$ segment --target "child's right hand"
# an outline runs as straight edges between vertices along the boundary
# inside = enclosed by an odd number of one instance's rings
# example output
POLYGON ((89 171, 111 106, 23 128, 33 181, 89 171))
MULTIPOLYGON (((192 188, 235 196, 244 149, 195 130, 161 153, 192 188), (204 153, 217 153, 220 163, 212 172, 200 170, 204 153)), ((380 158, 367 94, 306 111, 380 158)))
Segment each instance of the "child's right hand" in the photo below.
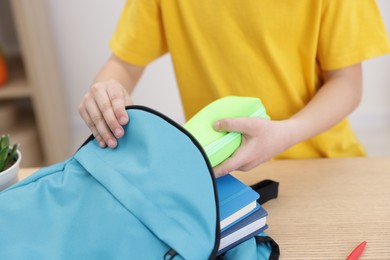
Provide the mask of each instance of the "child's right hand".
POLYGON ((121 138, 124 134, 124 130, 122 126, 128 123, 129 119, 125 109, 125 106, 133 104, 129 94, 123 86, 117 81, 112 80, 108 81, 100 82, 94 84, 85 95, 79 106, 79 113, 95 137, 101 147, 106 147, 115 148, 117 145, 117 138, 121 138))

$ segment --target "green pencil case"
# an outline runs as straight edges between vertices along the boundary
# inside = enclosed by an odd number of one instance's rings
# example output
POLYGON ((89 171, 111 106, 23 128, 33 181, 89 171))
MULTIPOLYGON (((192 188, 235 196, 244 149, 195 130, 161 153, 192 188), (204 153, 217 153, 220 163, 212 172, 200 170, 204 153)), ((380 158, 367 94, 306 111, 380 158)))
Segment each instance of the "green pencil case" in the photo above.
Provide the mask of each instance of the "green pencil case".
POLYGON ((192 117, 183 127, 193 135, 201 145, 205 151, 208 157, 212 167, 218 165, 232 155, 237 148, 241 145, 242 137, 241 133, 235 132, 221 132, 214 130, 213 124, 220 119, 227 118, 250 117, 257 117, 270 119, 266 112, 266 110, 259 98, 251 97, 228 96, 217 100, 209 104, 192 117))

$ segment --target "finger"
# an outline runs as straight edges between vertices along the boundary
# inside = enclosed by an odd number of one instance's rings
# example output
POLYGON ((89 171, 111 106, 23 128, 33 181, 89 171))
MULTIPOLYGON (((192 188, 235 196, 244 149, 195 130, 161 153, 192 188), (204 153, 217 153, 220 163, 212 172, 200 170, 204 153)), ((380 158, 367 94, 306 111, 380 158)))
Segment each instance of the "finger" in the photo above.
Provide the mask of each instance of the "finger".
POLYGON ((90 129, 93 135, 97 141, 100 147, 104 148, 105 146, 106 148, 106 144, 103 139, 99 134, 96 128, 95 127, 91 127, 90 129))
MULTIPOLYGON (((117 120, 120 124, 120 125, 124 125, 127 124, 128 120, 128 115, 125 109, 125 106, 131 104, 131 101, 126 91, 122 89, 118 88, 109 88, 108 90, 107 88, 107 93, 111 102, 112 105, 112 109, 117 120)), ((119 138, 121 136, 115 135, 119 138)))
POLYGON ((82 118, 88 127, 91 131, 93 135, 97 141, 99 145, 99 147, 100 145, 103 149, 106 145, 102 138, 99 134, 90 116, 84 106, 80 105, 79 110, 79 112, 82 118))
POLYGON ((239 148, 233 155, 214 168, 214 173, 215 177, 219 177, 239 169, 244 166, 247 162, 247 157, 246 157, 244 152, 239 148))
MULTIPOLYGON (((112 105, 109 94, 107 93, 109 92, 102 88, 98 90, 101 93, 96 94, 96 103, 101 115, 103 116, 104 125, 109 127, 110 133, 112 137, 111 132, 112 133, 118 138, 122 137, 124 133, 124 131, 122 127, 118 121, 114 113, 112 105)), ((102 132, 100 132, 99 126, 95 124, 98 129, 100 134, 102 134, 102 132)), ((104 128, 100 128, 104 130, 105 130, 106 127, 104 128)), ((102 137, 106 140, 105 136, 102 137)), ((111 142, 115 140, 109 140, 111 142)), ((107 143, 110 147, 112 146, 107 143)), ((116 144, 116 139, 115 142, 116 144)))
POLYGON ((92 121, 98 133, 102 138, 105 144, 112 148, 116 147, 117 143, 116 140, 112 134, 98 106, 95 102, 94 100, 90 100, 87 106, 86 106, 88 114, 92 121))
POLYGON ((242 133, 247 134, 249 128, 250 130, 253 123, 254 118, 225 118, 219 120, 214 123, 214 129, 218 131, 234 132, 238 132, 242 133))

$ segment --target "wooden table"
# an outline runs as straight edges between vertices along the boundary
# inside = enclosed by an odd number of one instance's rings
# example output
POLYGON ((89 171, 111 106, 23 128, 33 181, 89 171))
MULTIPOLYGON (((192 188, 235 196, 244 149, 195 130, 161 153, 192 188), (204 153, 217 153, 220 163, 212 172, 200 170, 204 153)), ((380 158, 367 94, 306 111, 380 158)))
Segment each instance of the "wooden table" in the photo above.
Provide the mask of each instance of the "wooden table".
MULTIPOLYGON (((251 184, 264 179, 271 179, 279 182, 279 198, 268 202, 263 206, 268 212, 267 222, 269 226, 267 233, 277 241, 281 250, 281 259, 345 259, 352 250, 362 241, 367 241, 367 245, 360 259, 390 259, 390 157, 377 158, 320 159, 304 160, 285 160, 268 162, 247 173, 238 172, 233 174, 246 183, 251 184)), ((20 178, 25 178, 37 169, 21 169, 20 178)))
POLYGON ((272 179, 279 182, 279 197, 275 200, 267 202, 264 207, 268 212, 269 235, 277 241, 281 250, 281 259, 345 259, 355 246, 364 241, 368 242, 361 259, 390 259, 390 157, 385 158, 369 158, 327 159, 274 161, 263 165, 248 173, 236 173, 235 175, 249 185, 261 179, 272 179))

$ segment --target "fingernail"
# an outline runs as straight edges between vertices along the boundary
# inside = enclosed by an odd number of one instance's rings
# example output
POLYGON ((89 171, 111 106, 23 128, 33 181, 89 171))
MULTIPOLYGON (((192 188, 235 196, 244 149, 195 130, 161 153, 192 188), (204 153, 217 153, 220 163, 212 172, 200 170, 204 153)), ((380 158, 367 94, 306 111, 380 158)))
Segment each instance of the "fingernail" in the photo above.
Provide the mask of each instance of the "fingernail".
POLYGON ((122 130, 118 128, 115 130, 115 133, 116 137, 120 137, 122 133, 122 130))
POLYGON ((99 144, 100 147, 104 148, 105 147, 105 143, 102 141, 100 141, 99 144))
POLYGON ((123 125, 127 123, 127 118, 123 116, 120 118, 120 124, 123 125))
POLYGON ((111 139, 109 139, 107 143, 109 147, 114 148, 115 146, 115 142, 111 139))

